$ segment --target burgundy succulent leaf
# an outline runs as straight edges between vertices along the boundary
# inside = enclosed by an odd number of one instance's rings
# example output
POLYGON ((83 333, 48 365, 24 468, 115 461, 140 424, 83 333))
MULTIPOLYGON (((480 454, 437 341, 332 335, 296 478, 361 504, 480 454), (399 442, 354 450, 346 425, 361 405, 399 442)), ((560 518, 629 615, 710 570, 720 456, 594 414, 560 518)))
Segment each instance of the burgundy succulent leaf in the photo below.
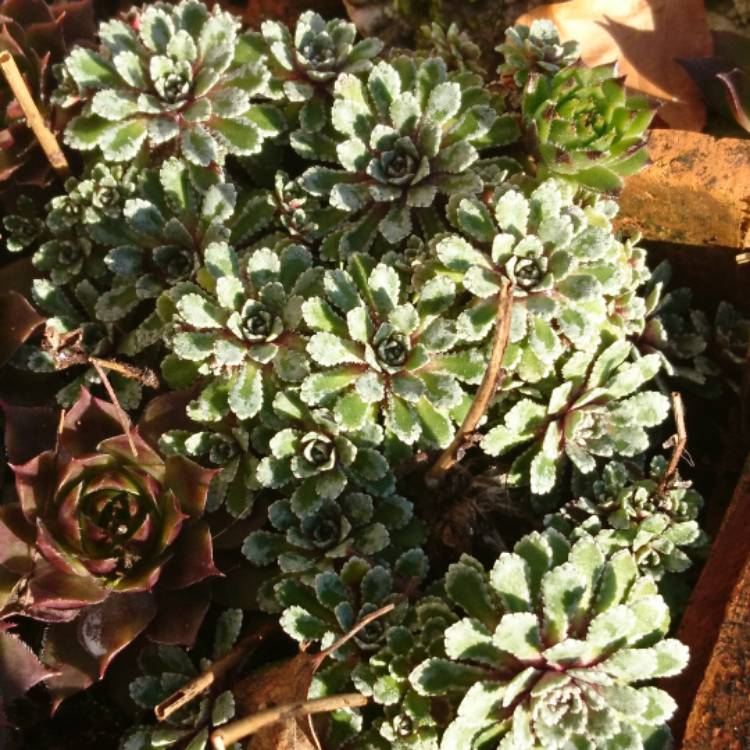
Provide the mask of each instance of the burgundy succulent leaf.
POLYGON ((151 641, 167 645, 193 644, 210 605, 213 591, 209 581, 205 581, 184 589, 170 590, 160 586, 155 591, 158 612, 148 627, 147 634, 151 641))
POLYGON ((17 464, 25 463, 41 453, 50 445, 54 445, 56 433, 59 425, 59 416, 54 411, 44 407, 37 407, 17 406, 4 402, 0 402, 0 407, 5 417, 4 442, 7 459, 10 463, 17 464))
POLYGON ((22 295, 15 292, 0 294, 0 330, 2 334, 0 338, 0 366, 5 365, 15 353, 22 344, 26 341, 44 324, 45 320, 22 295))
MULTIPOLYGON (((161 617, 157 629, 165 640, 184 643, 193 637, 206 610, 208 594, 203 582, 221 573, 214 564, 211 531, 202 517, 209 485, 216 472, 182 457, 163 458, 129 425, 120 424, 116 408, 83 390, 77 403, 62 418, 54 446, 11 468, 15 473, 18 502, 0 507, 0 619, 20 615, 48 622, 46 662, 61 673, 48 686, 59 699, 102 676, 114 656, 147 629, 157 615, 159 603, 179 606, 179 597, 161 595, 157 592, 185 592, 189 628, 168 627, 168 618, 161 617)), ((33 416, 44 416, 36 410, 7 409, 8 430, 18 437, 20 420, 25 430, 34 434, 33 416)), ((14 455, 29 454, 17 440, 14 455)))
POLYGON ((53 676, 54 672, 46 667, 22 639, 4 630, 0 622, 0 727, 2 720, 2 707, 20 697, 38 683, 53 676))

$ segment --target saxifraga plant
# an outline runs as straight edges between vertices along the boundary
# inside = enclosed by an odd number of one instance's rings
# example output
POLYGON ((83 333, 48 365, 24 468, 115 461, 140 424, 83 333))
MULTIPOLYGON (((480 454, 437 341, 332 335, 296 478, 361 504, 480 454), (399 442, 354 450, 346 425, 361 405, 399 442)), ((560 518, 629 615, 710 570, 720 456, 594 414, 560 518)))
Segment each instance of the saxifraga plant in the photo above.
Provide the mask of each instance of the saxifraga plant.
MULTIPOLYGON (((117 405, 84 396, 66 416, 56 445, 15 465, 19 502, 0 505, 0 541, 10 539, 10 557, 0 549, 0 572, 13 581, 0 618, 33 617, 49 623, 42 657, 63 675, 48 680, 56 701, 91 683, 140 632, 162 645, 145 647, 130 695, 148 711, 210 663, 174 646, 193 641, 208 606, 227 608, 235 573, 249 576, 244 605, 271 612, 291 639, 325 649, 351 634, 325 661, 310 684, 310 698, 356 690, 371 700, 367 709, 335 711, 321 736, 328 747, 405 750, 667 748, 673 702, 649 681, 681 671, 687 650, 666 636, 670 615, 655 583, 684 569, 701 544, 698 495, 656 463, 647 477, 613 459, 644 465, 654 432, 669 414, 669 401, 657 388, 663 373, 713 376, 736 365, 747 338, 747 321, 722 305, 714 328, 664 291, 660 272, 650 275, 637 237, 620 237, 612 227, 621 179, 645 163, 644 133, 654 111, 650 101, 627 94, 612 65, 588 69, 548 22, 510 29, 501 47, 500 85, 486 84, 476 47, 458 27, 428 29, 423 50, 391 55, 378 39, 358 40, 353 24, 305 11, 292 29, 274 20, 245 33, 233 15, 195 0, 148 4, 100 25, 98 47, 78 47, 62 62, 52 102, 71 117, 64 142, 83 157, 83 167, 50 202, 43 221, 22 201, 5 222, 9 251, 32 253, 35 304, 49 317, 42 344, 22 346, 14 361, 38 372, 61 371, 64 402, 76 402, 81 385, 101 379, 95 358, 108 358, 117 405), (469 556, 450 566, 429 534, 446 495, 461 492, 474 466, 499 476, 520 499, 550 502, 545 532, 513 537, 491 571, 469 556), (429 496, 418 482, 438 451, 451 449, 457 434, 468 464, 429 496), (163 379, 137 430, 121 418, 140 403, 141 385, 121 375, 130 366, 157 369, 163 379), (463 434, 463 422, 481 390, 490 395, 472 435, 463 434), (166 627, 188 611, 190 638, 179 638, 166 627), (191 611, 173 604, 185 591, 194 594, 191 611), (511 319, 497 320, 507 293, 511 319), (498 383, 483 382, 498 364, 498 383)), ((164 724, 134 726, 124 748, 205 747, 210 730, 233 716, 232 694, 222 689, 192 702, 164 724)), ((239 633, 239 614, 232 611, 217 621, 227 649, 239 633)))

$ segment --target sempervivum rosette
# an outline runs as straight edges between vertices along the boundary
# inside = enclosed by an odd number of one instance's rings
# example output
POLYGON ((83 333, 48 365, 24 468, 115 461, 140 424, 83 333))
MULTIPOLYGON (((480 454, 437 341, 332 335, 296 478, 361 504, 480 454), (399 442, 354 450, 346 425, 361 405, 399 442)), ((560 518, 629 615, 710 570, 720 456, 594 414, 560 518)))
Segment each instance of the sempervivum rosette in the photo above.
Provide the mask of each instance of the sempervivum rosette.
MULTIPOLYGON (((65 414, 54 447, 13 466, 19 503, 0 508, 1 569, 4 577, 15 582, 0 611, 1 618, 22 615, 49 622, 45 643, 45 659, 62 673, 48 683, 56 700, 89 684, 106 671, 111 659, 145 629, 162 642, 191 643, 208 603, 193 586, 218 573, 213 563, 212 537, 202 517, 208 486, 214 473, 178 455, 163 459, 132 429, 125 435, 115 407, 92 396, 84 389, 77 403, 65 414), (169 602, 161 613, 158 605, 169 602)), ((40 410, 8 410, 11 433, 34 435, 40 410)))

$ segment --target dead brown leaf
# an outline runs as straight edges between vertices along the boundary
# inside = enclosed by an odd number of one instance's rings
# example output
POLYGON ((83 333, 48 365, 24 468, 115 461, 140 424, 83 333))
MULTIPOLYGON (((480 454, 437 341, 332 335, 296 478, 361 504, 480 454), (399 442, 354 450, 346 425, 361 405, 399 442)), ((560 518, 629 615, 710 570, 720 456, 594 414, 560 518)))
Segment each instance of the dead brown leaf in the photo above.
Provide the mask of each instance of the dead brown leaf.
MULTIPOLYGON (((313 676, 320 663, 320 655, 302 652, 292 659, 271 667, 262 672, 253 674, 233 688, 236 699, 239 716, 251 715, 267 708, 306 699, 313 676)), ((247 745, 247 750, 316 750, 308 719, 303 717, 272 725, 261 730, 251 737, 247 745)))
POLYGON ((657 114, 669 127, 687 130, 701 130, 705 124, 706 114, 698 88, 676 60, 707 57, 713 53, 713 41, 708 27, 703 0, 568 0, 539 7, 520 17, 518 23, 529 24, 534 20, 544 18, 555 21, 563 40, 576 39, 581 43, 582 57, 589 66, 618 60, 628 86, 666 102, 657 114))

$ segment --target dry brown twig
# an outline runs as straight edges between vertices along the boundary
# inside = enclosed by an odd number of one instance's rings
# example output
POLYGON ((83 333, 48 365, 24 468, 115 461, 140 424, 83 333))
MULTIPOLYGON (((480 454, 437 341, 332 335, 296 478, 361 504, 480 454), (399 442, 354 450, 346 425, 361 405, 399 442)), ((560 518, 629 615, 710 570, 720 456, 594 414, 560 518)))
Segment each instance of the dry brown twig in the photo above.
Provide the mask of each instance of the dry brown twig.
POLYGON ((116 394, 106 374, 102 368, 97 362, 93 361, 92 363, 107 392, 110 399, 117 412, 118 418, 121 424, 129 445, 131 452, 137 460, 139 455, 131 435, 131 423, 129 418, 120 404, 116 394))
POLYGON ((678 467, 687 445, 687 435, 684 405, 681 397, 678 392, 672 392, 671 397, 676 428, 676 433, 673 439, 673 450, 665 473, 660 483, 660 490, 663 491, 670 486, 677 473, 678 467))
POLYGON ((208 669, 186 684, 154 708, 154 712, 158 721, 164 721, 182 707, 207 690, 242 661, 249 652, 269 635, 275 627, 275 622, 271 620, 265 620, 260 626, 240 640, 231 650, 220 659, 213 663, 208 669))
POLYGON ((211 741, 215 750, 225 750, 227 746, 257 732, 265 727, 278 722, 290 720, 318 713, 326 713, 345 708, 361 707, 367 704, 369 699, 359 693, 349 693, 282 705, 260 711, 250 716, 232 723, 214 732, 211 736, 211 741))
POLYGON ((89 356, 88 360, 94 366, 98 365, 105 369, 107 369, 122 375, 127 378, 137 380, 144 386, 155 389, 160 387, 159 379, 153 371, 147 368, 139 368, 114 360, 110 360, 89 356))
POLYGON ((70 173, 69 164, 55 136, 48 127, 12 55, 4 51, 0 56, 0 69, 5 77, 26 119, 28 125, 37 139, 53 169, 62 177, 67 177, 70 173))
POLYGON ((484 377, 469 411, 451 443, 438 458, 427 474, 425 480, 428 486, 437 486, 450 468, 457 462, 459 453, 465 442, 469 439, 487 410, 503 376, 502 363, 509 337, 514 287, 512 283, 506 280, 499 294, 496 321, 495 333, 491 355, 484 377))

